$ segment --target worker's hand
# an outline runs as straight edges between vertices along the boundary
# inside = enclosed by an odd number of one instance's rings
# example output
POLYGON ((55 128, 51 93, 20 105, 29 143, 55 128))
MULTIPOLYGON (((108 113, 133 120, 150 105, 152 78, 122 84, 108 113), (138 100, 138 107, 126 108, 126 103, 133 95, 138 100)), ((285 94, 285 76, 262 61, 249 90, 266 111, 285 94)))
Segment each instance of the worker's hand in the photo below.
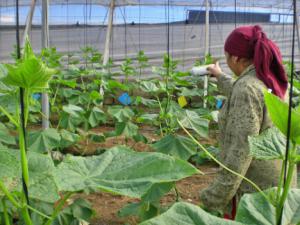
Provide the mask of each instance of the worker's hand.
POLYGON ((223 75, 223 71, 221 69, 219 65, 219 64, 218 60, 215 64, 212 64, 207 67, 207 70, 211 76, 216 77, 218 79, 219 77, 223 75))

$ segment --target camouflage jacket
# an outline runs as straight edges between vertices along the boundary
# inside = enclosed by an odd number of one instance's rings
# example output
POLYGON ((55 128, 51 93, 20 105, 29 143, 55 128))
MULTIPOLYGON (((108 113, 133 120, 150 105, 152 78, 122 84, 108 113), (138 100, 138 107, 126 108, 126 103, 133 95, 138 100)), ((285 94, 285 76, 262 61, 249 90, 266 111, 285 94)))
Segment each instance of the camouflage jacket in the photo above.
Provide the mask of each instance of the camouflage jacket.
MULTIPOLYGON (((219 157, 220 161, 233 170, 245 176, 254 182, 262 189, 266 189, 277 185, 279 178, 281 167, 281 162, 276 160, 269 161, 252 159, 249 153, 248 136, 258 135, 267 128, 273 125, 268 116, 265 105, 263 92, 266 88, 262 81, 257 78, 254 66, 250 65, 235 81, 230 76, 224 75, 218 79, 218 88, 227 98, 219 114, 219 128, 220 132, 219 139, 219 143, 221 151, 219 157)), ((213 210, 224 210, 234 196, 240 197, 242 194, 256 191, 251 185, 237 176, 221 168, 212 184, 201 192, 200 196, 202 204, 207 208, 213 210)))

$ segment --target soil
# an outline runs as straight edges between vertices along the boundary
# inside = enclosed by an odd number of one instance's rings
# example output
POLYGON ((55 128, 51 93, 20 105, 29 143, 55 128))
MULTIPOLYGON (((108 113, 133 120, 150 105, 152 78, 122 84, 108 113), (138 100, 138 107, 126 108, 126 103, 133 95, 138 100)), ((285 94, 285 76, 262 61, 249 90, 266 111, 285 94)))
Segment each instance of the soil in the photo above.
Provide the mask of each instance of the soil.
MULTIPOLYGON (((87 194, 81 194, 80 196, 90 201, 95 211, 95 216, 91 222, 92 225, 120 225, 127 224, 134 225, 138 223, 138 218, 131 216, 132 217, 120 218, 118 215, 118 211, 124 206, 129 203, 136 202, 139 200, 131 198, 102 192, 103 193, 87 194)), ((217 166, 212 163, 208 163, 197 168, 206 174, 204 175, 195 175, 182 180, 176 183, 176 185, 179 194, 182 201, 186 201, 195 204, 199 204, 199 191, 208 186, 212 181, 217 170, 217 166)), ((130 146, 137 151, 153 151, 149 145, 142 143, 136 143, 131 140, 127 140, 123 137, 112 137, 114 138, 109 138, 103 143, 89 143, 87 146, 86 143, 81 143, 84 150, 84 152, 78 150, 83 148, 76 148, 68 149, 68 152, 79 154, 89 155, 93 154, 98 149, 105 149, 122 144, 130 146)), ((142 126, 139 131, 148 138, 149 142, 152 142, 159 139, 159 135, 156 135, 153 127, 142 126)), ((176 200, 176 195, 174 191, 170 191, 160 202, 164 206, 172 205, 176 200)), ((101 133, 113 130, 113 127, 101 127, 92 130, 96 133, 101 133)), ((203 144, 213 144, 216 142, 214 137, 210 139, 199 140, 203 144)))

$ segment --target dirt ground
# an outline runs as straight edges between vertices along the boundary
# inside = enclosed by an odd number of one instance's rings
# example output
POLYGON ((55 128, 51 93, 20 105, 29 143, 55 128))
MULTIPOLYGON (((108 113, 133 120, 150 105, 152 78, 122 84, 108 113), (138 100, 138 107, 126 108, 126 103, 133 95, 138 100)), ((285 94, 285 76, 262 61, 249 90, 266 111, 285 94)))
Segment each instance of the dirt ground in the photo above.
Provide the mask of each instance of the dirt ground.
MULTIPOLYGON (((135 202, 139 201, 137 199, 105 193, 96 193, 87 195, 83 194, 79 196, 90 201, 96 214, 91 223, 93 225, 120 225, 127 224, 134 225, 138 223, 137 218, 133 217, 122 218, 118 217, 118 211, 124 206, 129 203, 135 202)), ((199 191, 208 186, 212 181, 217 170, 217 166, 212 163, 208 163, 197 168, 206 174, 204 175, 197 175, 189 177, 178 182, 176 184, 181 200, 197 204, 199 204, 199 191)), ((115 145, 126 144, 126 141, 124 137, 112 137, 114 138, 109 138, 103 143, 90 143, 86 146, 84 142, 81 148, 69 149, 68 151, 73 153, 89 155, 94 153, 96 149, 106 149, 115 146, 115 145), (80 152, 79 149, 84 149, 84 152, 80 152)), ((160 139, 159 137, 151 127, 143 126, 140 130, 142 134, 146 136, 150 142, 160 139)), ((149 145, 142 143, 136 143, 132 140, 128 140, 127 145, 130 146, 137 151, 151 151, 151 147, 149 145)), ((161 204, 165 206, 172 205, 176 200, 176 195, 174 191, 170 191, 161 201, 161 204)), ((113 127, 103 127, 99 128, 93 129, 94 132, 101 133, 113 130, 113 127)), ((205 139, 201 140, 201 143, 206 144, 213 144, 216 142, 214 137, 210 139, 205 139)))

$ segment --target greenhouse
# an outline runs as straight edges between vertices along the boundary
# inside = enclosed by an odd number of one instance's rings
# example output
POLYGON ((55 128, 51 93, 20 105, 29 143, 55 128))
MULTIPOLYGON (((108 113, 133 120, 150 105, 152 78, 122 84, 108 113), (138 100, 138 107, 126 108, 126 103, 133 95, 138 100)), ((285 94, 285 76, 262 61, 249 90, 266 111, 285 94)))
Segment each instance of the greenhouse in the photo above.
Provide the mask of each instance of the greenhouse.
POLYGON ((300 1, 293 0, 110 0, 0 0, 0 224, 7 225, 216 225, 300 225, 300 217, 300 1))

